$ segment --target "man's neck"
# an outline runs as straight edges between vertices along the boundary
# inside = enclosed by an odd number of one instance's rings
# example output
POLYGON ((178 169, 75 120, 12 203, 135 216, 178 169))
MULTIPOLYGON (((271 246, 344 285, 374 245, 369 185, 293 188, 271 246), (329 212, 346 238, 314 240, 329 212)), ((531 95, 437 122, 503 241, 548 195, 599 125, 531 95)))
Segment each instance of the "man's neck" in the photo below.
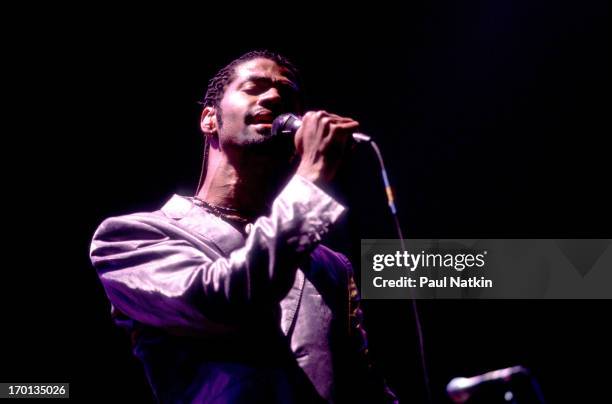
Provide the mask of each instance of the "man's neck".
POLYGON ((250 156, 244 153, 239 157, 229 158, 226 154, 211 150, 207 167, 207 174, 203 185, 196 196, 212 205, 234 209, 247 215, 258 215, 267 213, 270 203, 277 193, 282 182, 279 177, 280 166, 270 164, 269 158, 264 159, 256 155, 250 156))

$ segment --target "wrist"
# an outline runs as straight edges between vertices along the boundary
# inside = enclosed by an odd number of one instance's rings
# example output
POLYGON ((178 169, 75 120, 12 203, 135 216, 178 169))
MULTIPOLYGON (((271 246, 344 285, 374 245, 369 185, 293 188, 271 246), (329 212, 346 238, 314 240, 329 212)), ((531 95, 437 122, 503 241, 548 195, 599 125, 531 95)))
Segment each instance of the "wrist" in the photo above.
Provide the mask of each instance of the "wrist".
POLYGON ((321 175, 321 171, 311 166, 306 167, 300 165, 297 170, 296 174, 313 183, 317 184, 322 182, 323 176, 321 175))

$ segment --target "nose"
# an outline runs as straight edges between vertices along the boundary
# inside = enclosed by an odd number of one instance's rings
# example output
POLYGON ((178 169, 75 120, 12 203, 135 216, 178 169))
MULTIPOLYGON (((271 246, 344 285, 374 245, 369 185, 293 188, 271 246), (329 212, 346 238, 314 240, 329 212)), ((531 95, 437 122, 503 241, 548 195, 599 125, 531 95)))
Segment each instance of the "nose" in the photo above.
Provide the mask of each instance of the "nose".
POLYGON ((276 106, 281 103, 281 97, 280 93, 278 89, 274 87, 270 87, 269 89, 260 95, 258 102, 261 106, 267 107, 276 106))

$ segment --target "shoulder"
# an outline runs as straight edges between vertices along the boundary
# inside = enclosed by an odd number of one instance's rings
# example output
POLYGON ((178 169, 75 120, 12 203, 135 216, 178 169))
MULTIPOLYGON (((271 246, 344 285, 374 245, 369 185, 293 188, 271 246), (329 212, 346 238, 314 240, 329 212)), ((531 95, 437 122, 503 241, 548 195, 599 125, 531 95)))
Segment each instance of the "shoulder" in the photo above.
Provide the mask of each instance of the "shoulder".
POLYGON ((90 247, 90 258, 105 256, 130 251, 145 250, 149 247, 163 245, 170 248, 187 247, 192 247, 211 256, 227 255, 241 240, 233 233, 241 234, 232 227, 193 203, 192 199, 175 195, 160 210, 149 212, 141 212, 107 218, 98 227, 93 236, 90 247))
POLYGON ((136 232, 144 234, 157 232, 161 226, 167 219, 162 215, 157 212, 141 212, 106 218, 97 228, 92 239, 96 240, 100 239, 117 240, 124 238, 129 234, 132 238, 136 232))
POLYGON ((103 243, 113 243, 134 240, 150 240, 150 241, 163 239, 177 232, 183 232, 180 222, 189 215, 193 207, 193 203, 187 198, 175 195, 158 210, 149 212, 139 212, 116 216, 111 217, 104 219, 95 231, 92 240, 92 249, 96 244, 103 243))
POLYGON ((122 215, 110 217, 103 220, 96 230, 94 236, 94 240, 101 235, 111 235, 118 237, 127 231, 131 233, 138 230, 155 232, 166 227, 174 225, 187 216, 193 207, 193 203, 187 198, 175 195, 158 210, 149 212, 138 212, 122 215))

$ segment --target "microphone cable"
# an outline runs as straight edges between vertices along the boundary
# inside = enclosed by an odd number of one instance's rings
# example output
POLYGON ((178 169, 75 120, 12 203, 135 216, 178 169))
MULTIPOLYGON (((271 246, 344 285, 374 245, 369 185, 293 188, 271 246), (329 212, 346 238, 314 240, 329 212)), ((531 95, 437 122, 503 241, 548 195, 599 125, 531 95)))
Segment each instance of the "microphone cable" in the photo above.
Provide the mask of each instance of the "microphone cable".
MULTIPOLYGON (((399 221, 398 214, 391 185, 390 184, 382 155, 378 146, 370 137, 362 142, 369 143, 377 156, 381 171, 381 174, 384 185, 388 203, 400 242, 402 250, 404 253, 406 249, 403 235, 399 221)), ((426 358, 422 326, 416 300, 412 288, 409 288, 411 297, 411 304, 413 312, 418 339, 418 348, 422 373, 424 381, 428 403, 433 404, 429 374, 426 358)))

